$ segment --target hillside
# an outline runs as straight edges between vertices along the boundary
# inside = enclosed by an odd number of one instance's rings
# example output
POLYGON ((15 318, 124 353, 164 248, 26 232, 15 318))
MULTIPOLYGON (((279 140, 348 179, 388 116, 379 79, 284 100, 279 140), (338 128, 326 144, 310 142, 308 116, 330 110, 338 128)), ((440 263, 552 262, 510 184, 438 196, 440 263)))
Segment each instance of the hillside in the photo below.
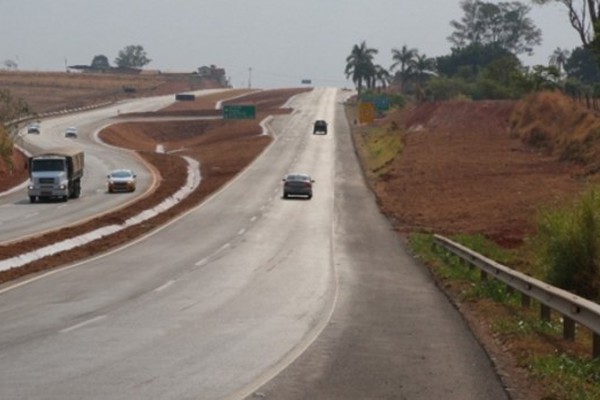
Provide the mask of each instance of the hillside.
MULTIPOLYGON (((397 230, 403 232, 416 230, 449 234, 461 232, 482 233, 506 246, 518 245, 527 235, 533 232, 536 212, 543 206, 556 204, 572 197, 595 179, 599 163, 600 144, 596 143, 600 124, 600 120, 585 108, 558 94, 542 93, 517 102, 501 101, 456 101, 413 105, 377 121, 376 125, 402 137, 403 152, 372 172, 374 179, 372 185, 382 209, 394 223, 397 230)), ((13 154, 12 172, 5 161, 0 160, 0 192, 26 179, 25 162, 19 154, 13 154)), ((359 147, 368 138, 367 127, 361 127, 355 136, 359 147)), ((92 91, 96 85, 116 88, 114 80, 110 85, 101 79, 85 89, 92 91)), ((49 98, 39 103, 41 108, 48 108, 49 98)), ((27 91, 35 91, 32 85, 27 91)), ((61 99, 63 104, 71 100, 61 99)), ((85 99, 98 98, 91 95, 85 99)))
MULTIPOLYGON (((587 144, 589 159, 575 161, 564 156, 564 149, 572 148, 573 137, 589 128, 590 124, 600 122, 593 114, 559 94, 545 93, 516 102, 504 101, 461 101, 430 103, 409 107, 378 121, 377 126, 403 136, 403 150, 382 169, 371 170, 372 185, 382 209, 392 220, 397 230, 404 232, 419 231, 449 234, 458 233, 482 233, 507 247, 517 245, 535 229, 535 216, 540 207, 554 205, 571 198, 582 190, 595 177, 592 173, 596 160, 592 155, 600 148, 600 143, 587 144), (535 147, 530 138, 543 128, 549 138, 544 143, 558 143, 553 146, 535 147), (568 122, 559 125, 555 120, 563 118, 568 122)), ((355 134, 359 147, 364 147, 369 135, 366 127, 355 134)))
MULTIPOLYGON (((9 91, 13 98, 23 99, 34 114, 70 109, 129 98, 170 94, 185 91, 220 87, 217 82, 190 74, 162 74, 136 75, 101 73, 30 72, 26 71, 0 71, 0 91, 9 91)), ((5 130, 0 127, 0 192, 16 185, 26 180, 25 159, 21 153, 9 147, 5 130)))
POLYGON ((105 73, 83 73, 8 71, 0 71, 0 90, 8 90, 15 97, 24 99, 35 113, 40 113, 54 111, 134 97, 161 95, 193 90, 220 87, 217 82, 199 77, 193 74, 140 74, 136 75, 105 73))

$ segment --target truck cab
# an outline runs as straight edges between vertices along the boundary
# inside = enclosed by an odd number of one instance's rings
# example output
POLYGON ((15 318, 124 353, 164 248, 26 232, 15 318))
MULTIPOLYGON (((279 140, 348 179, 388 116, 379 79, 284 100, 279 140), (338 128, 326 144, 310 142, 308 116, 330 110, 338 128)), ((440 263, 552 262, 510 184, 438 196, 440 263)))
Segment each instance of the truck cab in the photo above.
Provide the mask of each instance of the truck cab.
POLYGON ((43 199, 59 198, 66 202, 70 198, 79 198, 81 190, 81 178, 83 174, 83 151, 75 149, 57 149, 30 157, 28 164, 30 180, 28 187, 28 195, 31 203, 43 199))

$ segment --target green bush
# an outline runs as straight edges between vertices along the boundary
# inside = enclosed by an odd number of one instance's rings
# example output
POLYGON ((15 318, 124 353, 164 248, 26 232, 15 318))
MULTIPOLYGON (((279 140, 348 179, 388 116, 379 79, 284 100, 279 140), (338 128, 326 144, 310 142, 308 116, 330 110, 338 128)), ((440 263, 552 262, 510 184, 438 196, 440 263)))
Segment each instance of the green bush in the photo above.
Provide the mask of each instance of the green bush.
POLYGON ((600 291, 599 267, 600 261, 600 191, 593 189, 584 194, 576 203, 557 210, 548 210, 541 213, 538 223, 538 232, 534 240, 539 261, 549 283, 592 300, 596 300, 600 291))

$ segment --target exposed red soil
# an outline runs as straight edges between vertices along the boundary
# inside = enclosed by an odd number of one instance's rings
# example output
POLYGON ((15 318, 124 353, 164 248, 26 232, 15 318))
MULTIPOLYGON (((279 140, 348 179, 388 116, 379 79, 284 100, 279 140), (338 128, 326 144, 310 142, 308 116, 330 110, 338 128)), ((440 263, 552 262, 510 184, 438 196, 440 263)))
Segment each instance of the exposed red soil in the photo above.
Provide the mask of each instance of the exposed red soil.
MULTIPOLYGON (((214 120, 125 122, 111 126, 100 132, 100 137, 108 143, 135 150, 154 168, 161 177, 160 182, 155 191, 141 200, 120 210, 112 212, 88 222, 20 242, 0 247, 1 259, 6 259, 55 242, 57 237, 68 238, 108 225, 121 223, 128 218, 156 205, 182 187, 187 176, 187 165, 181 157, 188 156, 199 161, 201 166, 202 184, 188 197, 171 209, 141 224, 81 247, 33 262, 21 268, 0 272, 1 283, 96 254, 144 234, 158 227, 174 217, 196 205, 235 176, 259 155, 271 141, 271 137, 262 133, 259 123, 265 116, 290 111, 278 108, 268 109, 263 106, 281 107, 289 97, 305 89, 291 89, 253 93, 245 100, 257 103, 257 118, 252 120, 214 120), (159 144, 164 146, 166 151, 177 150, 172 154, 158 154, 154 151, 159 144)), ((199 107, 206 107, 206 102, 198 102, 199 107)), ((214 101, 207 106, 214 110, 214 101)), ((5 181, 1 179, 0 189, 5 181)))
POLYGON ((407 129, 404 151, 390 164, 386 173, 373 183, 381 208, 393 221, 398 230, 404 232, 416 230, 445 234, 466 233, 482 233, 506 246, 518 244, 535 229, 535 216, 540 207, 554 205, 572 197, 585 187, 586 180, 582 179, 582 167, 559 161, 557 157, 544 154, 529 147, 511 133, 509 120, 516 103, 507 101, 489 101, 475 102, 457 101, 455 102, 430 103, 408 108, 395 119, 407 129))
POLYGON ((27 160, 24 154, 19 151, 15 148, 13 148, 12 155, 10 163, 0 162, 0 193, 16 186, 25 181, 28 177, 27 171, 25 167, 27 160))
MULTIPOLYGON (((585 188, 588 179, 580 166, 559 161, 559 157, 549 152, 537 151, 526 145, 512 132, 510 119, 517 103, 491 101, 430 103, 409 107, 402 112, 377 121, 381 126, 393 122, 407 129, 404 151, 391 162, 383 175, 370 181, 381 208, 390 218, 399 232, 422 231, 441 233, 482 233, 507 246, 517 245, 535 229, 535 214, 540 206, 554 204, 571 198, 585 188)), ((290 91, 279 92, 275 102, 272 92, 254 94, 245 101, 261 105, 257 121, 197 121, 122 123, 109 128, 101 134, 104 140, 116 145, 135 149, 164 176, 169 176, 170 180, 162 180, 155 192, 134 205, 112 213, 102 218, 13 246, 0 248, 3 258, 53 242, 55 237, 72 236, 105 224, 118 223, 146 208, 156 204, 180 187, 181 181, 172 177, 184 177, 186 165, 178 156, 188 155, 201 161, 203 181, 199 189, 177 207, 145 223, 85 247, 41 260, 16 271, 0 273, 1 282, 89 256, 148 232, 174 216, 195 205, 234 176, 258 155, 270 141, 270 137, 258 135, 260 129, 255 123, 294 93, 290 91), (153 153, 159 143, 168 151, 177 150, 172 156, 153 153)), ((485 347, 495 356, 502 372, 510 376, 512 388, 518 391, 516 398, 538 398, 543 391, 509 355, 530 352, 535 346, 561 348, 559 343, 531 343, 524 347, 511 341, 492 337, 486 316, 504 312, 495 304, 468 304, 458 304, 485 347)), ((163 113, 206 115, 214 112, 214 99, 204 104, 194 102, 178 103, 163 113)), ((0 192, 7 182, 5 174, 0 181, 0 192)), ((357 127, 355 138, 360 141, 361 127, 357 127)), ((456 288, 445 288, 457 298, 456 288)))

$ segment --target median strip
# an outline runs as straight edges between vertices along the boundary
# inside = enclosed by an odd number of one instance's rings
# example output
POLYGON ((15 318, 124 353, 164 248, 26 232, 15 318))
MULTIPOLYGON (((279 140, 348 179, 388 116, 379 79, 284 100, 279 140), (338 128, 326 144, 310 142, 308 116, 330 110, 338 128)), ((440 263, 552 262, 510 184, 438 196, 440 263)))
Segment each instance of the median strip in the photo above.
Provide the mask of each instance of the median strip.
POLYGON ((108 236, 132 226, 139 224, 159 214, 168 210, 187 197, 199 186, 201 179, 200 174, 199 161, 189 157, 184 157, 188 164, 187 180, 185 185, 172 195, 153 208, 144 211, 128 219, 122 224, 115 224, 103 227, 81 235, 71 238, 4 260, 0 261, 0 271, 5 271, 14 268, 20 267, 37 260, 82 246, 104 237, 108 236))

